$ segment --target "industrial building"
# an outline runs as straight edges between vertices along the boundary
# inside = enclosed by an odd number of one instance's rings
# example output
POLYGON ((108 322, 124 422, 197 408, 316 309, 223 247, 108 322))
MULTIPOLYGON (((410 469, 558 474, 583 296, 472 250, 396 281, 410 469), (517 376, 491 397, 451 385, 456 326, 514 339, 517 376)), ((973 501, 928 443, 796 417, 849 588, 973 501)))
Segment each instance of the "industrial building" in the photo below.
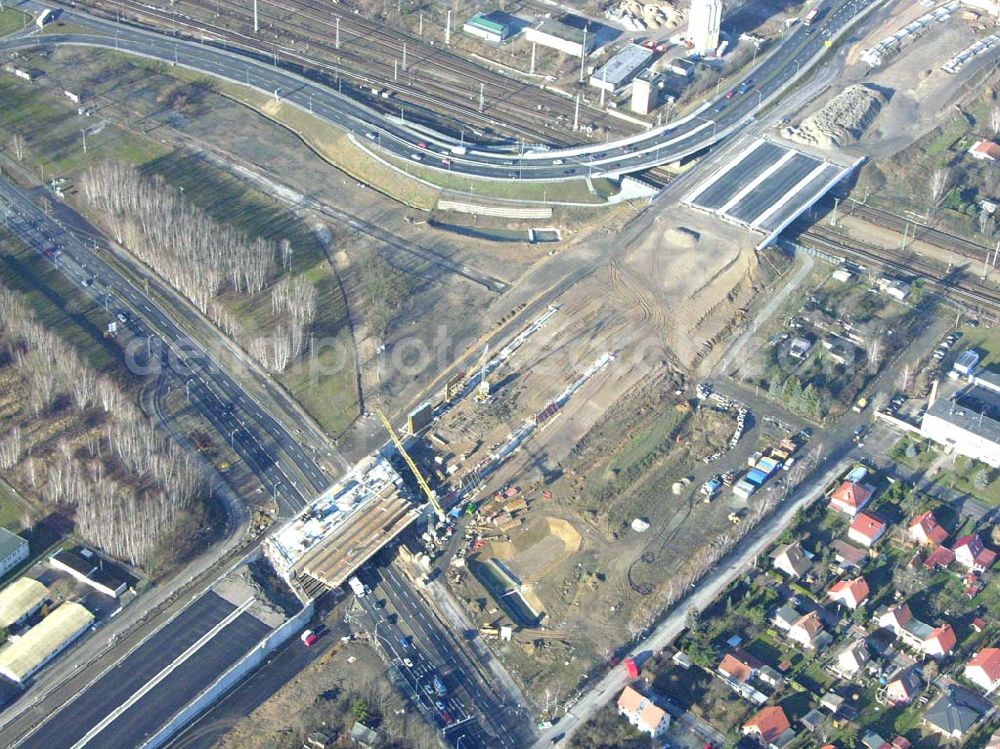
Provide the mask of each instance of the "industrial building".
POLYGON ((27 540, 3 528, 0 528, 0 577, 6 574, 27 559, 29 554, 29 545, 27 540))
POLYGON ((656 84, 656 76, 651 71, 647 70, 639 74, 632 82, 630 105, 631 110, 635 113, 645 115, 653 111, 659 103, 658 98, 659 90, 656 84))
POLYGON ((129 586, 116 572, 118 567, 102 559, 98 554, 84 547, 77 547, 72 549, 63 549, 52 555, 49 560, 51 566, 70 575, 76 579, 103 594, 115 598, 119 597, 129 586))
POLYGON ((82 605, 72 602, 64 602, 40 622, 0 651, 0 674, 14 682, 22 685, 33 675, 86 631, 94 621, 94 616, 82 605))
POLYGON ((548 19, 535 26, 525 30, 525 39, 531 43, 555 49, 565 54, 577 57, 583 57, 594 49, 596 41, 596 34, 589 33, 587 29, 579 29, 558 21, 548 19))
POLYGON ((977 375, 972 384, 959 390, 950 397, 937 398, 937 384, 932 394, 932 402, 923 417, 920 430, 922 436, 953 450, 958 454, 978 460, 994 467, 1000 467, 1000 390, 991 386, 989 379, 977 375))
POLYGON ((21 623, 40 609, 48 597, 48 591, 45 585, 38 581, 27 577, 21 577, 0 591, 0 628, 9 630, 21 623))
POLYGON ((702 55, 714 55, 720 43, 721 20, 723 7, 722 0, 692 0, 689 15, 689 35, 693 44, 693 52, 702 55))
POLYGON ((651 49, 635 44, 626 45, 600 68, 594 72, 590 79, 590 85, 611 93, 616 93, 635 77, 649 62, 653 53, 651 49))
POLYGON ((513 28, 510 17, 500 11, 493 11, 486 13, 478 13, 467 20, 463 26, 463 31, 469 34, 493 43, 503 42, 512 36, 513 28))

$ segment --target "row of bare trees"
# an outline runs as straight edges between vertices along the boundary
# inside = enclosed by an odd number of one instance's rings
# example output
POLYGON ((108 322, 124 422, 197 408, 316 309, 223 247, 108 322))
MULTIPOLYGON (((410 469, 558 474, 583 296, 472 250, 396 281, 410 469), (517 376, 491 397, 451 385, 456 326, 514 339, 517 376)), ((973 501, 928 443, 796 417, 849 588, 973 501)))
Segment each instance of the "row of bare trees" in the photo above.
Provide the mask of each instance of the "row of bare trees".
POLYGON ((191 205, 160 176, 149 178, 127 165, 109 162, 87 170, 81 181, 83 192, 89 203, 100 212, 100 219, 114 235, 117 242, 129 247, 133 253, 187 297, 203 312, 208 312, 211 299, 225 291, 251 295, 261 292, 275 272, 275 245, 260 238, 250 240, 238 232, 213 220, 202 211, 191 205))
POLYGON ((74 510, 79 534, 116 557, 138 564, 145 564, 166 546, 180 521, 206 492, 202 469, 181 448, 160 434, 111 378, 96 374, 75 350, 41 324, 19 294, 0 285, 0 347, 5 348, 26 394, 19 423, 4 425, 4 435, 0 440, 0 471, 15 471, 21 464, 31 486, 48 506, 74 510), (55 435, 39 425, 54 418, 67 427, 55 435))

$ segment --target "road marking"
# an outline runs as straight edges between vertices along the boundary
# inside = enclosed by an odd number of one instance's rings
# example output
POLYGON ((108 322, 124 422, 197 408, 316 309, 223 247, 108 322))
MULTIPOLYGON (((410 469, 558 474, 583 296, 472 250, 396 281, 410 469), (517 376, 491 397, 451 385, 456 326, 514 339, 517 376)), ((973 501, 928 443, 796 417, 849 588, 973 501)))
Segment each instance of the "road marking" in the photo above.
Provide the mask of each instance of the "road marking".
POLYGON ((163 669, 127 700, 88 731, 71 749, 81 749, 156 686, 212 639, 217 634, 245 611, 256 600, 251 596, 239 606, 194 643, 171 663, 163 669))

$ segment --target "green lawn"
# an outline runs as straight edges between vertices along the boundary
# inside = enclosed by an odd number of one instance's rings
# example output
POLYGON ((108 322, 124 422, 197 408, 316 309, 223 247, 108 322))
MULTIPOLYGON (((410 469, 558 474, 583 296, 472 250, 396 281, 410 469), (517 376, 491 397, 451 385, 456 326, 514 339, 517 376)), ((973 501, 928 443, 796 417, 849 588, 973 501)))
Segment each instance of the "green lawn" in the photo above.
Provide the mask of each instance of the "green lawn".
POLYGON ((11 142, 15 135, 24 139, 23 164, 47 180, 56 177, 74 177, 92 165, 107 160, 121 160, 140 165, 167 152, 167 146, 128 132, 113 125, 106 125, 100 119, 79 117, 73 103, 53 95, 40 95, 39 84, 32 84, 3 76, 0 81, 0 144, 11 156, 16 155, 11 142), (89 128, 86 154, 82 149, 83 128, 89 128))
MULTIPOLYGON (((331 434, 342 433, 357 416, 357 397, 351 340, 345 301, 322 244, 307 224, 282 206, 222 171, 192 157, 173 153, 147 163, 143 168, 146 173, 162 176, 169 183, 183 189, 185 197, 220 222, 234 227, 250 237, 260 237, 276 243, 283 239, 290 240, 294 250, 291 275, 304 275, 317 289, 317 316, 312 329, 316 345, 316 358, 294 363, 277 378, 316 420, 331 434)), ((228 295, 219 299, 247 331, 268 332, 274 327, 270 302, 270 289, 254 296, 228 295)))
POLYGON ((0 11, 0 36, 5 36, 15 31, 21 30, 27 22, 30 22, 30 17, 26 14, 20 11, 10 8, 6 8, 0 11))
POLYGON ((13 488, 5 481, 0 478, 0 526, 14 532, 18 532, 22 526, 22 519, 25 513, 25 507, 13 488))

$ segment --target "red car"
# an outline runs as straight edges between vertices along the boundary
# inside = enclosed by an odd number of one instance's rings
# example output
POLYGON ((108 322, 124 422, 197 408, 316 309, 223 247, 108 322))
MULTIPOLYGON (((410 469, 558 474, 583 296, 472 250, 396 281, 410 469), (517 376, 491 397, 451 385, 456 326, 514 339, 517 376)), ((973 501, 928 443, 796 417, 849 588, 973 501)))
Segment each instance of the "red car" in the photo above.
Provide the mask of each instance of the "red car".
POLYGON ((427 149, 429 145, 425 142, 420 142, 417 144, 419 148, 423 149, 427 149))
POLYGON ((726 99, 731 99, 735 96, 736 90, 734 89, 729 91, 728 91, 725 96, 726 99))
POLYGON ((449 712, 446 710, 440 713, 442 719, 446 725, 451 725, 454 721, 454 719, 449 712))

